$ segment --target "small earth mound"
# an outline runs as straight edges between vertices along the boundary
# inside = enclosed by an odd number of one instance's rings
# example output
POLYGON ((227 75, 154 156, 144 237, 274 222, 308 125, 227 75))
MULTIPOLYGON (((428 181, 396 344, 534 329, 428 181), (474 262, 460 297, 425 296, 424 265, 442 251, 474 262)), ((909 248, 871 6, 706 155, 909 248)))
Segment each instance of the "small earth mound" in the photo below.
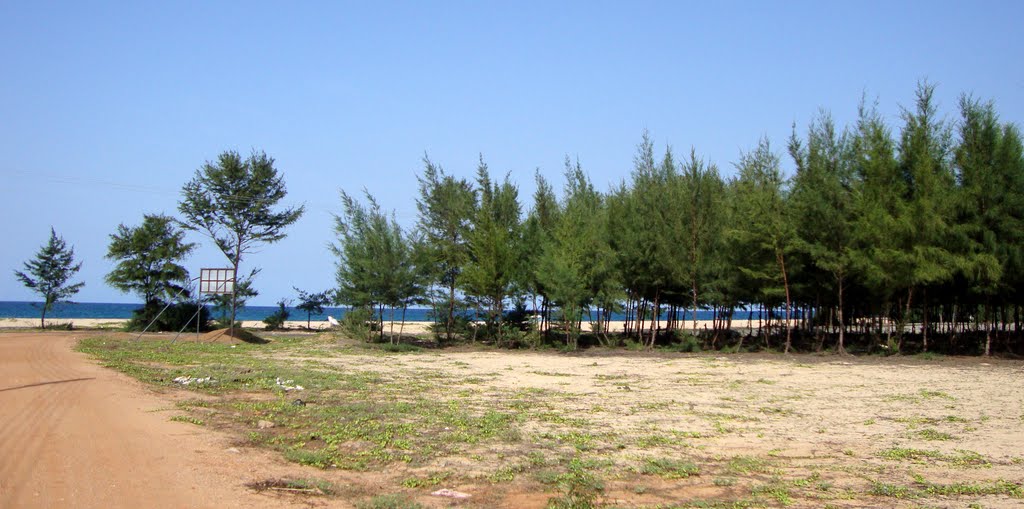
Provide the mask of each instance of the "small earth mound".
MULTIPOLYGON (((269 342, 244 329, 236 328, 232 331, 227 328, 210 331, 201 335, 193 341, 208 343, 219 343, 234 344, 246 343, 263 344, 269 342)), ((183 335, 182 339, 185 339, 183 335)))

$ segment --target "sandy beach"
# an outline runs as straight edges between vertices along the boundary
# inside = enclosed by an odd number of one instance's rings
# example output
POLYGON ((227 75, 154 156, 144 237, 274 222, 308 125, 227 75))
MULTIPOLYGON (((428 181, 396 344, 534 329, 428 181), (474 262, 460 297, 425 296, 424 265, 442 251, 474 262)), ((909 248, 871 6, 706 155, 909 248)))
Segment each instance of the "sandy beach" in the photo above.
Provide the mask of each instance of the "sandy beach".
MULTIPOLYGON (((46 326, 58 326, 70 323, 74 328, 83 329, 103 329, 116 330, 122 328, 128 319, 82 319, 56 318, 46 320, 46 326)), ((30 329, 39 327, 39 318, 0 318, 0 329, 30 329)), ((327 321, 315 321, 309 322, 310 329, 306 328, 307 322, 303 320, 285 321, 286 330, 301 331, 307 330, 320 331, 332 328, 327 321)), ((423 334, 428 332, 428 328, 432 322, 422 322, 406 321, 404 326, 399 322, 395 322, 393 331, 397 334, 401 328, 402 334, 423 334)), ((265 324, 261 321, 242 321, 243 327, 248 329, 261 330, 265 328, 265 324)), ((622 332, 625 323, 621 321, 615 321, 610 324, 611 332, 622 332)), ((697 328, 701 330, 713 328, 712 320, 697 321, 697 328)), ((681 329, 690 330, 692 326, 692 322, 687 321, 681 329)), ((384 322, 385 332, 390 332, 390 322, 384 322)), ((584 324, 584 330, 589 332, 589 324, 584 324)))

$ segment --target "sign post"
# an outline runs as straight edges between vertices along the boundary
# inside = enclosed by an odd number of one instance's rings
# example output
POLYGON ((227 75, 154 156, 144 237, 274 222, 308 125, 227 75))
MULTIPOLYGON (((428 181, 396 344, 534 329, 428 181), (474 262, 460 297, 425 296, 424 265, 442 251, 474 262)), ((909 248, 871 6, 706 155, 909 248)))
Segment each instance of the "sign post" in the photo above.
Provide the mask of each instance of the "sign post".
POLYGON ((235 291, 236 279, 235 268, 202 268, 200 274, 200 281, 199 290, 201 294, 214 295, 232 295, 232 308, 233 312, 229 330, 229 335, 233 338, 234 316, 234 299, 233 295, 235 291))

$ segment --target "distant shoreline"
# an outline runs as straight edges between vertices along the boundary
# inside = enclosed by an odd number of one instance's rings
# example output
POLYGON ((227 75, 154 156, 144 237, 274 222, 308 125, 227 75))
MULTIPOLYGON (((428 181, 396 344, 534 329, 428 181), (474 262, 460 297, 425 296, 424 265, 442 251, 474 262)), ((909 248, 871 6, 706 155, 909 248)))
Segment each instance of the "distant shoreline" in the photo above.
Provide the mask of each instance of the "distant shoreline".
MULTIPOLYGON (((85 329, 108 330, 116 330, 124 326, 128 319, 114 318, 57 318, 46 318, 46 326, 57 326, 70 323, 73 327, 85 329)), ((36 318, 0 318, 0 329, 38 329, 40 320, 36 318)), ((394 333, 399 333, 400 327, 403 334, 421 334, 429 332, 429 327, 435 322, 427 321, 405 321, 404 326, 397 320, 394 324, 394 333)), ((285 329, 296 331, 309 330, 318 331, 327 330, 331 327, 326 320, 313 320, 309 322, 310 329, 306 329, 307 320, 290 320, 285 322, 285 329)), ((263 329, 266 325, 261 321, 244 320, 242 324, 243 328, 254 329, 263 329)), ((625 321, 611 321, 610 326, 610 333, 623 332, 625 321)), ((698 330, 711 329, 714 323, 709 320, 697 320, 698 330)), ((692 326, 692 321, 687 321, 680 329, 684 331, 690 330, 692 326)), ((384 321, 385 334, 390 333, 390 322, 384 321)), ((740 327, 734 322, 733 330, 743 330, 747 327, 740 327)), ((589 332, 589 327, 585 324, 583 328, 584 332, 589 332)))

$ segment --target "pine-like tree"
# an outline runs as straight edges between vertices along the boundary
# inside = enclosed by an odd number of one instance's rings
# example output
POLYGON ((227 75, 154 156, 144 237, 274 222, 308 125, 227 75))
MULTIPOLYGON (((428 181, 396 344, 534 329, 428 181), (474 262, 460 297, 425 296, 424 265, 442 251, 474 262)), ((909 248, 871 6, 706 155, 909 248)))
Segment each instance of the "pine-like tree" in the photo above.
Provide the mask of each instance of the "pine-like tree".
POLYGON ((69 283, 70 279, 80 270, 82 263, 74 263, 74 248, 67 246, 63 238, 58 236, 51 226, 51 235, 46 245, 42 246, 34 259, 24 262, 25 271, 15 271, 15 276, 28 288, 42 296, 40 328, 45 328, 45 319, 46 315, 56 303, 66 301, 83 287, 84 283, 69 283))
POLYGON ((134 227, 119 225, 116 233, 112 234, 106 258, 117 261, 115 268, 104 278, 108 284, 124 292, 134 293, 143 298, 143 307, 136 315, 138 319, 147 324, 157 316, 166 299, 189 298, 187 286, 189 279, 188 270, 179 263, 194 250, 196 244, 184 242, 185 233, 176 226, 175 220, 168 216, 146 214, 140 226, 134 227))
MULTIPOLYGON (((210 237, 225 256, 238 276, 238 270, 244 256, 260 245, 278 242, 287 236, 283 231, 298 220, 304 212, 303 206, 274 210, 287 193, 283 178, 274 165, 274 159, 261 152, 254 152, 244 160, 236 151, 226 151, 219 156, 216 162, 207 162, 182 189, 182 198, 178 207, 185 219, 180 223, 184 228, 200 232, 210 237)), ((231 296, 231 323, 233 327, 239 300, 237 292, 231 296)), ((254 277, 257 271, 253 271, 248 279, 254 277)))
POLYGON ((481 156, 477 171, 477 191, 479 202, 472 216, 472 226, 467 237, 469 258, 463 275, 465 293, 482 301, 486 307, 486 323, 488 332, 494 335, 499 343, 503 342, 502 320, 505 300, 517 295, 523 287, 524 275, 521 210, 518 200, 518 190, 510 181, 507 174, 501 183, 492 181, 487 167, 481 156))
POLYGON ((431 268, 431 281, 445 289, 443 305, 435 305, 435 312, 443 308, 443 313, 436 313, 435 319, 443 315, 444 339, 451 343, 455 332, 455 318, 458 305, 457 290, 463 285, 462 276, 469 259, 468 237, 476 203, 476 195, 471 182, 445 174, 444 170, 424 157, 425 172, 419 178, 419 196, 417 206, 419 214, 418 227, 424 249, 424 255, 429 262, 425 266, 431 268))

